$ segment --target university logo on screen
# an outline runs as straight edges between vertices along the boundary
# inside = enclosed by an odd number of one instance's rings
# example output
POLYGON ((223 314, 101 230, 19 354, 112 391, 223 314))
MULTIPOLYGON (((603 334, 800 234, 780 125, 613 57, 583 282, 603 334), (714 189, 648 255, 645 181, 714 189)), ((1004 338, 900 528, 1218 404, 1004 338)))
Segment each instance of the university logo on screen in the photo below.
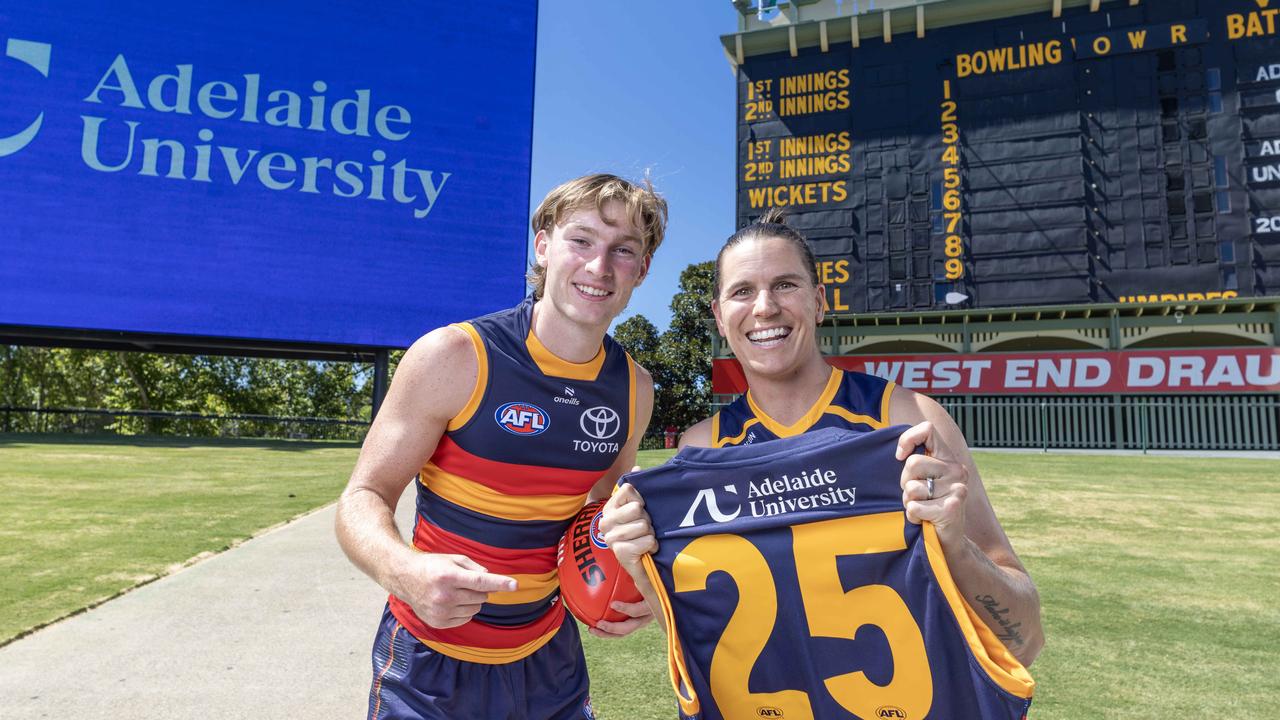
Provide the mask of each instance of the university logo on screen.
MULTIPOLYGON (((138 73, 124 53, 118 53, 107 66, 86 74, 99 79, 78 98, 82 101, 80 156, 85 166, 102 173, 130 172, 141 176, 202 183, 255 184, 269 191, 302 193, 372 201, 393 201, 408 208, 418 220, 429 216, 452 173, 413 167, 409 159, 379 148, 358 156, 336 156, 332 135, 394 143, 402 142, 413 133, 413 118, 408 108, 375 97, 371 88, 329 95, 329 83, 317 79, 305 90, 280 86, 258 72, 244 72, 234 77, 211 77, 192 64, 173 64, 173 71, 146 76, 138 73), (293 129, 327 135, 324 153, 308 154, 268 149, 275 133, 293 129), (218 142, 210 121, 242 123, 264 129, 262 147, 243 147, 218 142), (138 120, 138 111, 190 118, 189 131, 177 137, 151 133, 145 120, 138 120)), ((4 54, 49 78, 54 47, 46 43, 10 38, 4 54)), ((35 140, 47 117, 43 109, 35 108, 36 118, 16 134, 0 135, 0 158, 23 151, 35 140)), ((297 134, 277 141, 295 149, 299 144, 297 134)), ((6 73, 17 71, 12 66, 2 69, 6 73)))
MULTIPOLYGON (((6 44, 5 56, 18 61, 34 69, 47 79, 48 76, 51 51, 51 45, 17 39, 9 39, 6 44)), ((20 131, 14 134, 0 137, 0 157, 4 157, 18 152, 31 143, 43 125, 44 114, 41 110, 30 124, 20 131)))

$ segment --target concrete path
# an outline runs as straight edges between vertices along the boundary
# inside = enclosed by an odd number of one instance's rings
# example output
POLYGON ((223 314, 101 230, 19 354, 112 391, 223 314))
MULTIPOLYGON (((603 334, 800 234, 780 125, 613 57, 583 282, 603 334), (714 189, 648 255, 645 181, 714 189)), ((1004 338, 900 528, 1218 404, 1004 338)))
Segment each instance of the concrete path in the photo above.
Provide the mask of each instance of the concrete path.
MULTIPOLYGON (((370 676, 369 647, 386 594, 345 559, 332 534, 335 506, 328 507, 0 649, 0 719, 131 719, 270 720, 290 718, 329 719, 365 717, 370 676)), ((407 494, 399 504, 398 522, 403 531, 411 525, 413 498, 407 494)))

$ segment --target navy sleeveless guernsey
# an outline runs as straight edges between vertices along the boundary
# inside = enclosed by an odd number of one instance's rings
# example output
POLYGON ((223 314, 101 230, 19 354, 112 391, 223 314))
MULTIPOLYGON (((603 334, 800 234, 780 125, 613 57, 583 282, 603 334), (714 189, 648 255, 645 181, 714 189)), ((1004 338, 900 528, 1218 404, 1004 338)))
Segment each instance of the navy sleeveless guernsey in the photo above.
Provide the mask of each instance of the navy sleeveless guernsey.
POLYGON ((494 664, 511 662, 528 656, 547 643, 560 628, 564 618, 556 571, 556 546, 572 518, 584 505, 588 492, 614 462, 634 429, 635 370, 629 355, 607 335, 596 358, 583 364, 568 363, 549 352, 530 331, 533 301, 530 297, 517 307, 456 325, 472 338, 480 372, 466 407, 451 422, 419 476, 413 546, 420 551, 466 555, 494 573, 512 576, 518 581, 517 591, 493 593, 469 623, 446 629, 429 628, 406 603, 392 595, 388 603, 395 618, 426 646, 458 660, 494 664))
POLYGON ((666 465, 624 477, 644 496, 660 549, 644 559, 647 574, 658 593, 667 627, 671 677, 683 714, 703 720, 772 718, 779 720, 1015 720, 1025 717, 1035 684, 1029 674, 962 598, 952 579, 932 524, 914 525, 905 519, 899 483, 903 463, 895 459, 897 440, 906 425, 867 432, 827 428, 791 438, 722 449, 684 448, 666 465))
POLYGON ((810 430, 832 427, 869 431, 889 426, 889 403, 894 383, 872 375, 838 369, 833 367, 827 384, 816 402, 801 419, 788 426, 774 420, 756 405, 749 391, 715 414, 712 419, 712 438, 714 447, 736 446, 797 435, 810 430))

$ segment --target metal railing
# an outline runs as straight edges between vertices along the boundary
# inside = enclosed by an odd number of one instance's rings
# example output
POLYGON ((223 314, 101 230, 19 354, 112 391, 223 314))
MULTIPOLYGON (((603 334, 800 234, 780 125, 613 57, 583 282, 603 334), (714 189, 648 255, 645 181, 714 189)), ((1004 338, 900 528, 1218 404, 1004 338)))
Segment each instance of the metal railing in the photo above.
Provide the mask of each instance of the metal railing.
POLYGON ((184 412, 73 408, 41 408, 0 406, 0 433, 58 433, 222 437, 345 440, 361 441, 369 427, 366 420, 320 417, 279 416, 252 414, 211 414, 184 412))
POLYGON ((1248 450, 1280 450, 1280 397, 1273 395, 1176 396, 1083 396, 1056 398, 966 397, 938 397, 938 401, 952 414, 972 447, 1013 447, 1103 449, 1248 450))

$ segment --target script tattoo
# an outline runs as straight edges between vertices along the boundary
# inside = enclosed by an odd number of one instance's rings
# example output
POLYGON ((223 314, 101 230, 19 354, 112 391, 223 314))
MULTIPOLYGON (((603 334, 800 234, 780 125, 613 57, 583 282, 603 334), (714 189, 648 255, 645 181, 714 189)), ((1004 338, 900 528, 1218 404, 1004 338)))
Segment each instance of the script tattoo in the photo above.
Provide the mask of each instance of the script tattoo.
POLYGON ((1022 623, 1011 623, 1006 616, 1010 613, 1010 609, 1001 607, 997 600, 990 595, 981 595, 974 597, 999 625, 1000 629, 996 636, 1004 643, 1021 646, 1025 640, 1018 631, 1022 623))

